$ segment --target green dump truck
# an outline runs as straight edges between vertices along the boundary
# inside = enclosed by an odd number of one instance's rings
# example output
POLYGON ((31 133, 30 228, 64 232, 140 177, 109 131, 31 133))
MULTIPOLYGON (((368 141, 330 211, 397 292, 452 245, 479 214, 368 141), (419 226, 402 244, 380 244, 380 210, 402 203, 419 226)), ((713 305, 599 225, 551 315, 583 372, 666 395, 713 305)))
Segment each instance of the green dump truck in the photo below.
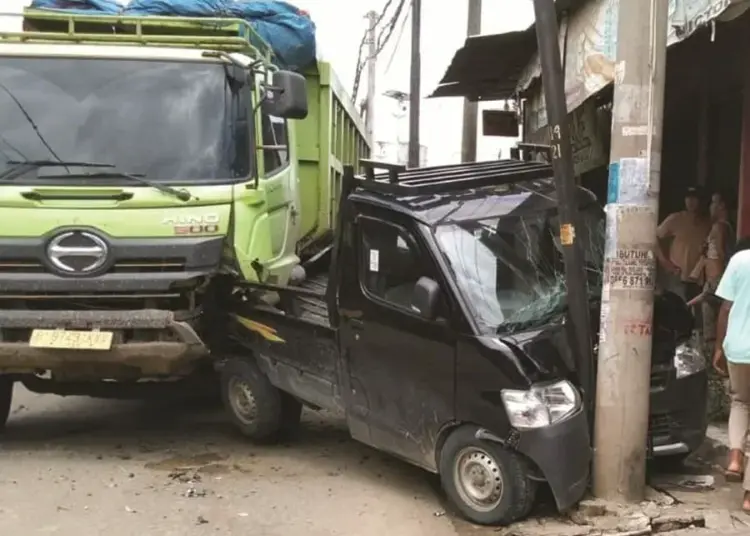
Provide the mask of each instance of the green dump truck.
POLYGON ((15 381, 35 392, 106 397, 142 396, 146 389, 160 389, 209 376, 231 342, 225 333, 229 301, 238 286, 256 286, 244 296, 267 303, 279 299, 274 285, 305 284, 305 267, 329 249, 344 166, 368 157, 371 148, 362 122, 327 62, 320 61, 303 75, 275 68, 271 51, 243 20, 79 15, 26 10, 24 32, 0 34, 0 388, 0 423, 5 423, 15 381))

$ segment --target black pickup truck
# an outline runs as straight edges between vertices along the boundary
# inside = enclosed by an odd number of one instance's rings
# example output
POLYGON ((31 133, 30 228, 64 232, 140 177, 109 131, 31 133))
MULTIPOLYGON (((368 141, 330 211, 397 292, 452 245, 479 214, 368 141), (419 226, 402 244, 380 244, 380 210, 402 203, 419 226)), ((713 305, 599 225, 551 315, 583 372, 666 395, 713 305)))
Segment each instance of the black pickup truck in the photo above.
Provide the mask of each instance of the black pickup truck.
MULTIPOLYGON (((343 412, 352 437, 439 475, 446 494, 466 518, 480 524, 506 524, 529 515, 539 482, 547 482, 561 511, 580 501, 588 486, 591 451, 588 416, 583 406, 571 349, 562 256, 557 235, 557 204, 551 168, 546 164, 508 160, 409 170, 385 165, 386 172, 376 175, 373 169, 384 165, 367 162, 365 176, 355 176, 351 167, 345 170, 336 236, 329 266, 317 273, 310 267, 304 284, 295 288, 279 288, 279 306, 258 304, 239 292, 231 316, 234 346, 221 368, 223 399, 236 426, 255 440, 272 440, 299 422, 302 405, 343 412)), ((704 357, 690 345, 692 318, 684 303, 672 294, 660 294, 656 301, 653 361, 650 451, 655 455, 683 457, 700 445, 705 435, 706 370, 704 357)), ((604 236, 604 212, 591 192, 579 187, 578 198, 585 225, 579 240, 585 244, 593 322, 598 318, 604 236)))

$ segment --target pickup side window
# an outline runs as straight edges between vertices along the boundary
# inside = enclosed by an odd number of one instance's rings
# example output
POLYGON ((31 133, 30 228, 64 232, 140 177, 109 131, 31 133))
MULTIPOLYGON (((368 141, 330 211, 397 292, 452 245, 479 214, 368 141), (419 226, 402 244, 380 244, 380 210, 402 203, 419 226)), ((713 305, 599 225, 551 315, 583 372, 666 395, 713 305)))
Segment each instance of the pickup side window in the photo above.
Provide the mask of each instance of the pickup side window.
POLYGON ((265 167, 264 172, 266 176, 270 175, 283 168, 289 163, 289 145, 287 124, 285 119, 271 115, 264 109, 261 116, 262 126, 262 143, 264 147, 263 151, 265 167))
POLYGON ((401 228, 383 221, 367 218, 358 219, 360 235, 360 275, 361 285, 369 297, 410 312, 413 292, 415 285, 421 276, 424 275, 415 241, 401 228))

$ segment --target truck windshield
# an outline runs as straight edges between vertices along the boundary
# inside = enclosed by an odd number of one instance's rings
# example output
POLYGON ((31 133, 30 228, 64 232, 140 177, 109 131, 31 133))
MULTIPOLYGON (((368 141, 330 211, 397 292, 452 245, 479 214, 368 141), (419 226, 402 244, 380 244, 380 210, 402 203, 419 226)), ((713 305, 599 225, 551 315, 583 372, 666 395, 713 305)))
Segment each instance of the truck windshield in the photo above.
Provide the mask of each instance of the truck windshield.
MULTIPOLYGON (((541 324, 564 311, 567 303, 563 258, 558 236, 559 228, 556 210, 545 211, 483 219, 456 221, 440 225, 436 229, 437 240, 452 270, 460 291, 471 308, 483 333, 508 333, 541 324)), ((583 210, 584 228, 576 237, 584 247, 591 297, 598 297, 600 292, 604 237, 604 220, 601 208, 594 204, 583 210)))
MULTIPOLYGON (((140 175, 152 181, 179 183, 222 182, 247 177, 250 169, 249 106, 245 91, 237 88, 226 75, 222 64, 203 62, 57 58, 32 58, 27 57, 0 57, 0 115, 2 122, 0 133, 0 174, 22 161, 103 162, 114 170, 140 175)), ((30 166, 16 177, 15 182, 39 184, 45 182, 45 175, 55 175, 57 185, 69 174, 73 183, 85 171, 70 165, 50 166, 30 166)), ((107 182, 119 182, 112 176, 107 182)))

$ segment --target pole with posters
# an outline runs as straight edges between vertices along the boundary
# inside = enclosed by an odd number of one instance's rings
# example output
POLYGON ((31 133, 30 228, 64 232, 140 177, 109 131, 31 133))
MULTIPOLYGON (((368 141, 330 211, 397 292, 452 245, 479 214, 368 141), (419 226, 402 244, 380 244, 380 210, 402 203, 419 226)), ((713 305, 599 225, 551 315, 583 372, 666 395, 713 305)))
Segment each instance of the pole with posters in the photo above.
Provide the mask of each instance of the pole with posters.
POLYGON ((611 142, 606 240, 599 345, 594 445, 594 494, 601 498, 621 502, 641 501, 645 493, 652 340, 652 322, 656 265, 654 255, 658 212, 669 1, 661 0, 628 0, 619 2, 618 32, 611 142))

